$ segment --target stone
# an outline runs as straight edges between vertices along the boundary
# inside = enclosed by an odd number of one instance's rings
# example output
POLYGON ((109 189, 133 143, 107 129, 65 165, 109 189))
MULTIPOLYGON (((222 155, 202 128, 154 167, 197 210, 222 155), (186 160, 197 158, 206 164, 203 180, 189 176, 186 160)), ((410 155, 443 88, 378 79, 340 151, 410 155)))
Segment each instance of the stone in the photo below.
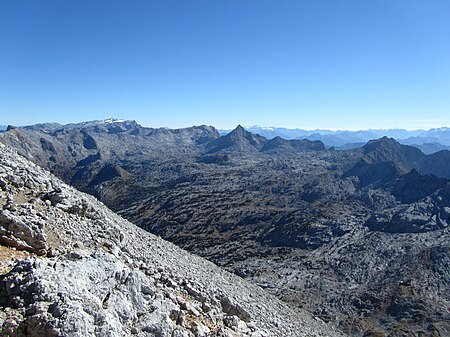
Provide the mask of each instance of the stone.
MULTIPOLYGON (((17 252, 27 250, 28 259, 21 256, 11 261, 13 268, 0 276, 0 310, 1 334, 6 336, 126 336, 132 334, 140 336, 210 336, 224 324, 232 311, 245 318, 252 317, 256 327, 268 331, 267 336, 306 336, 311 329, 323 336, 340 336, 321 323, 315 322, 307 312, 297 312, 257 287, 253 286, 199 257, 193 255, 135 226, 112 212, 97 200, 66 185, 0 143, 0 176, 6 184, 6 188, 20 186, 22 194, 40 191, 48 203, 21 203, 21 213, 7 210, 0 211, 3 244, 15 247, 17 252), (83 209, 93 209, 99 218, 93 219, 83 209), (120 242, 126 245, 128 250, 114 249, 120 242), (298 330, 298 321, 309 328, 298 330), (22 174, 26 174, 26 184, 20 183, 22 174), (274 318, 283 322, 282 327, 274 323, 274 318), (13 172, 12 176, 5 176, 2 172, 13 172), (186 289, 185 281, 193 286, 186 289), (40 222, 44 214, 48 220, 40 222)), ((234 336, 249 336, 241 320, 234 325, 234 336)))

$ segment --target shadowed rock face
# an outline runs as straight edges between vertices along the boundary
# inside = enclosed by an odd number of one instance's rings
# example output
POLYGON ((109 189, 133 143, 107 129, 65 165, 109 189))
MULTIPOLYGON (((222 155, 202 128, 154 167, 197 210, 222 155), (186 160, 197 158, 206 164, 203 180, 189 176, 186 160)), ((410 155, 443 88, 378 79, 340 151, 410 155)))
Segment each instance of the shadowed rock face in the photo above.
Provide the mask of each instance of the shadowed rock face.
POLYGON ((437 152, 426 157, 421 161, 420 167, 420 171, 424 174, 431 174, 448 179, 450 179, 450 151, 446 150, 441 151, 437 152))
POLYGON ((358 177, 359 181, 359 186, 362 187, 372 186, 377 187, 382 186, 388 182, 393 180, 402 175, 402 170, 392 161, 368 162, 366 158, 362 158, 353 168, 345 173, 343 177, 349 177, 354 176, 358 177))
POLYGON ((393 182, 391 184, 391 193, 401 202, 406 204, 416 202, 428 196, 447 185, 447 180, 430 175, 421 175, 415 170, 399 177, 393 182))
POLYGON ((392 138, 384 137, 378 140, 369 141, 363 148, 364 158, 367 163, 383 162, 387 161, 392 162, 398 167, 401 172, 405 173, 418 166, 420 161, 425 155, 418 149, 414 147, 400 144, 392 138))
POLYGON ((88 186, 93 186, 98 185, 104 182, 109 181, 115 178, 117 178, 126 179, 130 177, 130 174, 119 165, 106 164, 97 174, 91 181, 88 186))
POLYGON ((450 178, 450 151, 444 150, 430 155, 426 155, 418 149, 414 147, 400 144, 391 138, 384 137, 377 140, 369 141, 366 145, 362 147, 363 155, 359 163, 351 170, 345 173, 347 176, 356 175, 365 183, 370 184, 377 181, 376 176, 383 178, 383 180, 390 179, 396 175, 407 173, 414 169, 422 174, 429 175, 434 175, 441 178, 450 178), (373 167, 373 165, 377 165, 382 167, 373 167), (386 174, 388 177, 381 177, 386 174))
MULTIPOLYGON (((448 184, 441 166, 430 165, 428 171, 421 171, 432 159, 419 151, 386 138, 370 142, 362 148, 344 151, 324 150, 321 143, 277 139, 269 140, 239 128, 221 138, 213 128, 203 126, 177 130, 151 129, 135 126, 123 132, 111 133, 104 128, 90 124, 86 127, 78 125, 55 132, 15 129, 1 135, 0 139, 77 186, 101 199, 109 207, 146 230, 157 234, 240 275, 299 308, 305 308, 324 319, 339 325, 345 333, 356 336, 385 335, 395 336, 429 334, 448 336, 449 279, 441 276, 448 257, 449 212, 450 202, 448 184), (56 162, 50 161, 38 142, 41 137, 54 144, 56 162), (95 139, 97 150, 84 148, 81 129, 95 139)), ((444 153, 437 158, 446 158, 444 153)))
POLYGON ((97 144, 92 136, 90 136, 87 132, 83 132, 82 130, 83 140, 83 145, 85 149, 90 150, 96 150, 97 148, 97 144))

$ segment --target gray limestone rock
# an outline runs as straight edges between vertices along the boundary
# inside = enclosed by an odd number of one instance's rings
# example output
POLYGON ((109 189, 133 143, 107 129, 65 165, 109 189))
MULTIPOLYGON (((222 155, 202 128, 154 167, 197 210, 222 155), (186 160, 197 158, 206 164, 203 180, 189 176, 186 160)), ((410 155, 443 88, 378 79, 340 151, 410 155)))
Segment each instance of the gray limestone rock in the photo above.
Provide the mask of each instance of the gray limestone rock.
POLYGON ((305 311, 296 311, 261 289, 219 268, 210 262, 189 253, 135 226, 112 212, 97 200, 67 185, 0 143, 0 178, 2 182, 0 200, 6 203, 11 194, 17 210, 3 210, 0 217, 1 234, 11 240, 2 240, 0 248, 12 256, 0 264, 12 266, 0 273, 0 332, 6 336, 181 336, 340 336, 338 332, 305 311), (48 252, 47 256, 38 256, 48 252))

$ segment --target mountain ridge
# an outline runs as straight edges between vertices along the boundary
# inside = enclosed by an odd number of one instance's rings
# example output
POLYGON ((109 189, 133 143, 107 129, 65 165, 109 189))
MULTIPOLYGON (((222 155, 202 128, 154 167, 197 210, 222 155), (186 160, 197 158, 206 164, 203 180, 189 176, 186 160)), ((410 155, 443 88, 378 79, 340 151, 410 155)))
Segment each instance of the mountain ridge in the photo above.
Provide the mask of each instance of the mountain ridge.
MULTIPOLYGON (((394 138, 402 144, 415 146, 421 149, 426 149, 427 154, 433 153, 445 148, 450 147, 450 127, 444 127, 425 129, 410 130, 398 128, 390 129, 344 130, 334 130, 320 129, 310 130, 297 128, 275 127, 263 127, 255 125, 253 126, 244 126, 243 128, 253 133, 263 136, 269 140, 278 136, 286 140, 295 139, 321 140, 327 147, 334 147, 339 148, 349 146, 346 144, 356 144, 351 146, 356 148, 358 143, 365 143, 372 139, 386 137, 394 138), (427 144, 435 143, 437 145, 432 146, 427 144)), ((110 124, 127 122, 137 124, 136 121, 112 118, 107 119, 76 123, 72 123, 64 125, 57 123, 46 123, 43 126, 38 124, 20 127, 27 128, 34 128, 38 125, 41 129, 54 130, 61 128, 71 128, 84 127, 90 125, 110 124)), ((218 129, 219 135, 225 135, 232 131, 231 129, 218 129)), ((155 128, 158 129, 169 129, 167 128, 155 128)), ((5 126, 4 131, 8 128, 5 126)))

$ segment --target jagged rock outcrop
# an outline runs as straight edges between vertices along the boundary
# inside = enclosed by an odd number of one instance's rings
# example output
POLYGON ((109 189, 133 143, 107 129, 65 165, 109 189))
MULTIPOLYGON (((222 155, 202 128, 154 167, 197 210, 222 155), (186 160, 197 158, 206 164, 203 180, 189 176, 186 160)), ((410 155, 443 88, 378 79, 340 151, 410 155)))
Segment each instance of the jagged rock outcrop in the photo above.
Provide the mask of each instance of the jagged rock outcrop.
POLYGON ((247 131, 239 124, 235 129, 226 135, 214 140, 208 144, 209 152, 214 153, 221 151, 225 151, 230 152, 235 151, 239 153, 248 153, 252 154, 260 151, 267 140, 263 137, 252 133, 247 131))
POLYGON ((449 162, 450 156, 450 151, 444 150, 438 152, 430 155, 426 155, 420 150, 412 146, 403 145, 391 138, 384 137, 380 139, 369 141, 366 145, 362 147, 362 158, 356 165, 344 174, 346 176, 358 176, 362 184, 367 185, 380 182, 385 182, 398 176, 409 172, 413 169, 424 175, 434 175, 440 178, 450 178, 450 166, 449 162))
MULTIPOLYGON (((447 181, 438 179, 434 177, 418 176, 416 172, 411 172, 406 179, 415 178, 415 181, 410 184, 418 190, 409 191, 411 198, 407 204, 394 205, 379 210, 373 213, 371 217, 367 220, 366 225, 371 230, 395 233, 416 233, 439 230, 447 228, 450 224, 450 185, 447 181), (416 196, 417 191, 421 194, 428 191, 434 192, 425 197, 419 198, 416 196), (421 191, 420 187, 421 183, 427 184, 421 191)), ((406 191, 402 190, 402 196, 406 191)), ((403 181, 399 183, 404 186, 403 181)))
POLYGON ((384 162, 393 162, 402 173, 406 173, 418 166, 421 159, 424 155, 420 150, 414 147, 400 144, 395 139, 384 137, 380 139, 369 141, 363 148, 364 158, 367 163, 384 162))
POLYGON ((0 143, 0 243, 0 331, 3 336, 228 336, 332 336, 340 334, 305 312, 294 310, 262 290, 200 258, 192 255, 140 229, 113 213, 93 197, 78 192, 0 143))

